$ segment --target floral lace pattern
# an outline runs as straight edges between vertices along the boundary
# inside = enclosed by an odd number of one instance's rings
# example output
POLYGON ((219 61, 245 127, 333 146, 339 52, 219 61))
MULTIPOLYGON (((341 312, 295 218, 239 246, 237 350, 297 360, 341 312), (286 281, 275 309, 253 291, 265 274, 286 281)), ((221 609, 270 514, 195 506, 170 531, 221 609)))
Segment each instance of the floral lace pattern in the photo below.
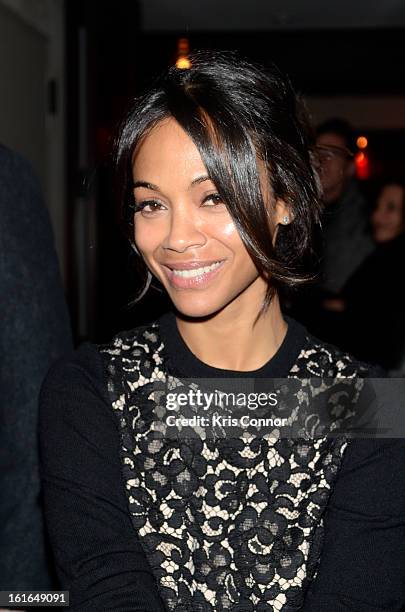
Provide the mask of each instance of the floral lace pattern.
MULTIPOLYGON (((166 382, 168 376, 158 322, 150 326, 119 334, 110 344, 99 347, 106 363, 109 395, 120 427, 123 472, 132 523, 155 577, 161 598, 167 610, 178 612, 248 612, 295 611, 301 608, 308 585, 316 574, 323 540, 323 515, 348 442, 345 437, 329 438, 325 436, 312 440, 284 438, 203 439, 199 438, 176 440, 159 437, 151 426, 156 403, 151 396, 151 386, 166 382)), ((288 376, 295 378, 314 376, 353 377, 362 375, 361 366, 335 348, 319 343, 310 336, 288 376)))

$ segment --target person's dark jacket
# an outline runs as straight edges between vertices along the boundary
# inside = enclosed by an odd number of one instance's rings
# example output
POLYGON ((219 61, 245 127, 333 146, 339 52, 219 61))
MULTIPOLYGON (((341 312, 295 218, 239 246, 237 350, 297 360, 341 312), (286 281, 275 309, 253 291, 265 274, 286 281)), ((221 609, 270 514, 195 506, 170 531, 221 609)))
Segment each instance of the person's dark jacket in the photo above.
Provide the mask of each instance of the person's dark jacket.
POLYGON ((41 196, 39 185, 29 164, 18 154, 0 145, 0 412, 0 590, 36 590, 48 588, 52 585, 46 547, 40 497, 40 483, 38 473, 37 423, 39 390, 43 379, 52 362, 71 347, 71 333, 49 218, 41 196))
POLYGON ((369 254, 373 251, 374 245, 368 226, 368 219, 369 215, 366 201, 359 189, 355 181, 351 181, 338 201, 325 206, 322 219, 323 239, 322 267, 323 271, 322 288, 324 292, 337 297, 347 281, 355 272, 369 254))

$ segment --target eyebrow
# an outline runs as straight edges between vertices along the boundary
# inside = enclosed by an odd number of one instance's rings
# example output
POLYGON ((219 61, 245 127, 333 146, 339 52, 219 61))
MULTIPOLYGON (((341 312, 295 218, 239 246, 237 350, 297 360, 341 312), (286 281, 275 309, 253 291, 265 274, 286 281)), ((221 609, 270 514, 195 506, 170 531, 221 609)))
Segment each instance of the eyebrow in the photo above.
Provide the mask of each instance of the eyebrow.
MULTIPOLYGON (((158 186, 146 181, 135 181, 133 184, 133 188, 144 188, 159 192, 160 192, 160 190, 158 186)), ((202 175, 192 180, 190 187, 194 186, 195 185, 200 184, 208 180, 208 181, 213 180, 207 175, 202 175)))

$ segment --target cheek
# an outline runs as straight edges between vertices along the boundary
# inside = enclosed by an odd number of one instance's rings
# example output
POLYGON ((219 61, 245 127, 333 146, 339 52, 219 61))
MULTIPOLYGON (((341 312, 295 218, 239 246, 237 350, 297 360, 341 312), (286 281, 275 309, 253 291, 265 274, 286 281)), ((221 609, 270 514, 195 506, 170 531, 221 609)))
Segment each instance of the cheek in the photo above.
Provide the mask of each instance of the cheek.
POLYGON ((393 218, 393 224, 397 227, 401 227, 403 224, 402 215, 400 211, 398 210, 397 210, 394 215, 393 218))
POLYGON ((238 265, 242 266, 246 266, 250 267, 255 268, 253 261, 246 248, 233 221, 232 221, 223 228, 223 236, 225 240, 226 238, 226 243, 233 253, 236 260, 238 260, 238 265))
POLYGON ((236 226, 233 220, 228 215, 226 219, 213 219, 210 223, 210 228, 206 227, 207 233, 217 241, 220 242, 236 254, 243 246, 243 244, 236 226))
POLYGON ((218 214, 212 213, 211 215, 201 219, 200 230, 208 237, 215 242, 221 243, 225 246, 232 248, 240 239, 238 231, 234 222, 228 212, 218 214))
POLYGON ((236 240, 237 238, 240 240, 239 234, 235 225, 232 219, 230 219, 222 225, 222 228, 221 228, 223 236, 227 238, 232 240, 236 240))
POLYGON ((139 223, 135 223, 134 230, 134 240, 135 244, 139 251, 144 251, 147 243, 146 236, 146 234, 142 231, 142 227, 139 227, 139 223))
POLYGON ((334 163, 333 171, 333 175, 339 177, 341 177, 344 173, 344 168, 342 164, 338 162, 335 165, 334 163))
POLYGON ((155 224, 154 228, 148 227, 144 224, 142 219, 141 219, 135 223, 134 232, 134 241, 139 251, 145 256, 152 253, 157 248, 160 239, 160 235, 159 226, 155 224))

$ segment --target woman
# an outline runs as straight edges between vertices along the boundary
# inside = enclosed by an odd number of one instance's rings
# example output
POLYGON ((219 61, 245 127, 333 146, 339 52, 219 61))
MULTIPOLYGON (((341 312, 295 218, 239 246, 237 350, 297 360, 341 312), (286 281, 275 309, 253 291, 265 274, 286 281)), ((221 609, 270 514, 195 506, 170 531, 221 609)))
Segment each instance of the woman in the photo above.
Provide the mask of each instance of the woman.
POLYGON ((340 307, 345 314, 347 339, 345 345, 353 354, 372 363, 377 363, 389 371, 395 371, 399 369, 405 356, 405 295, 402 284, 404 270, 405 248, 405 186, 400 182, 388 182, 381 188, 371 219, 372 232, 376 247, 344 287, 340 307))
MULTIPOLYGON (((384 470, 405 461, 401 441, 351 440, 344 436, 282 437, 276 426, 268 437, 160 437, 151 422, 165 411, 156 389, 162 384, 177 386, 232 383, 239 389, 247 379, 263 384, 286 377, 296 385, 307 376, 349 377, 370 375, 367 367, 309 336, 302 326, 281 314, 279 295, 283 288, 306 280, 302 268, 319 211, 317 185, 312 167, 304 113, 288 81, 273 67, 269 74, 231 54, 195 53, 190 70, 169 69, 152 91, 134 103, 124 122, 117 143, 117 166, 129 236, 145 266, 147 289, 152 276, 162 284, 173 302, 173 310, 149 326, 121 333, 108 345, 83 345, 70 361, 55 365, 43 386, 41 434, 46 515, 62 587, 69 589, 74 610, 271 611, 399 610, 404 598, 399 559, 403 558, 403 528, 396 519, 403 494, 402 483, 385 484, 384 470)), ((306 410, 302 393, 299 417, 306 410)))

